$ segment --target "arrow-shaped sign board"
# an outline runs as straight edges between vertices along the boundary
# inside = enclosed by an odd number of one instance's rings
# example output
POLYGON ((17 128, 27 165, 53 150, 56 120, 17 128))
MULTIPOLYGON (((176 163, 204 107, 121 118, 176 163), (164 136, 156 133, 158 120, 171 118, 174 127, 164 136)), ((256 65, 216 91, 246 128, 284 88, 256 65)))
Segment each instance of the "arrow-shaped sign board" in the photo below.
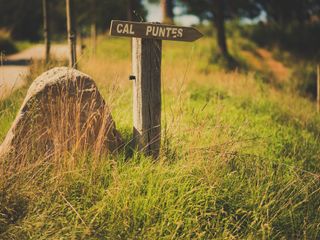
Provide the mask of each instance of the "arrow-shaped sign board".
POLYGON ((126 21, 114 20, 111 22, 110 35, 113 36, 120 36, 140 38, 147 38, 163 40, 184 41, 191 42, 200 38, 204 35, 196 29, 191 27, 183 27, 179 26, 162 24, 154 23, 132 22, 126 21))

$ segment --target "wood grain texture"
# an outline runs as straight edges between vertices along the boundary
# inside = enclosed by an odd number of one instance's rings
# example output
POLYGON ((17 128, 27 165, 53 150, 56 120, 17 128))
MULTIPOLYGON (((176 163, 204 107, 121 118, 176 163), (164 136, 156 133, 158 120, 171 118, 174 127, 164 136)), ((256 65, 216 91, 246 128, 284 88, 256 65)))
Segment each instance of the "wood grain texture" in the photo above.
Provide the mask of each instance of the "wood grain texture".
POLYGON ((161 40, 134 38, 132 40, 132 73, 136 76, 136 80, 133 81, 133 108, 134 130, 133 134, 134 138, 134 145, 137 149, 142 151, 146 154, 157 158, 159 154, 161 138, 161 56, 162 44, 161 40))

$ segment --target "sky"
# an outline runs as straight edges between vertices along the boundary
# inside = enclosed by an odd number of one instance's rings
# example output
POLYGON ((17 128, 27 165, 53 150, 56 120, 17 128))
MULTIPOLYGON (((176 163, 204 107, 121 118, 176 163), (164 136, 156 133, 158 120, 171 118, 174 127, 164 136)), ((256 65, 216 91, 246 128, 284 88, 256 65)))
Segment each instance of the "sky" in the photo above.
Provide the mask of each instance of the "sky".
MULTIPOLYGON (((143 2, 146 7, 148 11, 148 15, 146 20, 149 22, 161 22, 162 20, 162 13, 160 4, 151 4, 146 1, 148 0, 144 0, 143 2)), ((175 18, 175 23, 184 26, 191 26, 191 25, 199 23, 199 22, 198 18, 192 15, 190 15, 178 16, 180 15, 182 10, 177 7, 175 7, 174 12, 176 17, 175 18)))
MULTIPOLYGON (((146 0, 144 0, 143 3, 146 7, 148 11, 147 19, 145 19, 149 22, 161 22, 162 20, 162 13, 160 4, 151 4, 146 0)), ((179 16, 182 12, 182 9, 178 7, 174 7, 175 19, 175 23, 179 25, 186 26, 190 26, 199 23, 199 19, 195 16, 191 15, 187 15, 179 16)), ((263 10, 260 15, 257 18, 253 19, 245 19, 247 18, 242 19, 242 23, 247 24, 251 24, 256 23, 260 21, 264 21, 265 22, 267 18, 266 14, 263 10)))

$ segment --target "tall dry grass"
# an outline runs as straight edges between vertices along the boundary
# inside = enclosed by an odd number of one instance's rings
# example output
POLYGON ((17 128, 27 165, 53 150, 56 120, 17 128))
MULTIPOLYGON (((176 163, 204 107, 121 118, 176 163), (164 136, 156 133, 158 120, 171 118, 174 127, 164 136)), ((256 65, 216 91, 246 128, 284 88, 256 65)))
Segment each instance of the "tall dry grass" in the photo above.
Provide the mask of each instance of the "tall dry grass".
MULTIPOLYGON (((306 100, 266 85, 255 73, 224 72, 209 63, 210 38, 194 45, 168 43, 164 45, 163 80, 163 122, 161 155, 158 162, 130 150, 118 156, 94 156, 94 152, 67 151, 55 162, 40 156, 35 162, 8 173, 2 168, 1 182, 0 237, 12 239, 55 239, 59 238, 74 239, 271 239, 317 239, 320 233, 319 162, 319 118, 314 113, 314 105, 306 100)), ((130 73, 129 42, 117 39, 100 40, 96 56, 84 55, 79 61, 79 68, 93 77, 111 109, 112 114, 127 144, 132 139, 131 84, 127 77, 130 73)), ((57 126, 57 132, 62 130, 57 126)))

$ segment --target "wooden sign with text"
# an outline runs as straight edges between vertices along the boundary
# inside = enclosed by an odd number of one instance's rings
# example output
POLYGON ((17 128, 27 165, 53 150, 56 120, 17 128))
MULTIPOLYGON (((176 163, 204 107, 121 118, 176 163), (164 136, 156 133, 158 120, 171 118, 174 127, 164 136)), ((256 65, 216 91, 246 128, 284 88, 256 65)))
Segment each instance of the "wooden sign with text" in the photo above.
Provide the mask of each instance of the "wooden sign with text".
POLYGON ((134 22, 115 20, 111 21, 110 34, 112 36, 134 37, 139 38, 147 38, 163 40, 184 41, 191 42, 196 40, 204 36, 197 29, 190 27, 184 27, 172 25, 169 25, 154 23, 134 22))
POLYGON ((162 51, 162 40, 168 40, 192 42, 204 36, 195 28, 161 24, 157 23, 148 23, 113 20, 111 23, 110 32, 111 36, 132 37, 132 74, 129 79, 133 81, 133 147, 155 158, 159 157, 161 142, 161 73, 162 51))

